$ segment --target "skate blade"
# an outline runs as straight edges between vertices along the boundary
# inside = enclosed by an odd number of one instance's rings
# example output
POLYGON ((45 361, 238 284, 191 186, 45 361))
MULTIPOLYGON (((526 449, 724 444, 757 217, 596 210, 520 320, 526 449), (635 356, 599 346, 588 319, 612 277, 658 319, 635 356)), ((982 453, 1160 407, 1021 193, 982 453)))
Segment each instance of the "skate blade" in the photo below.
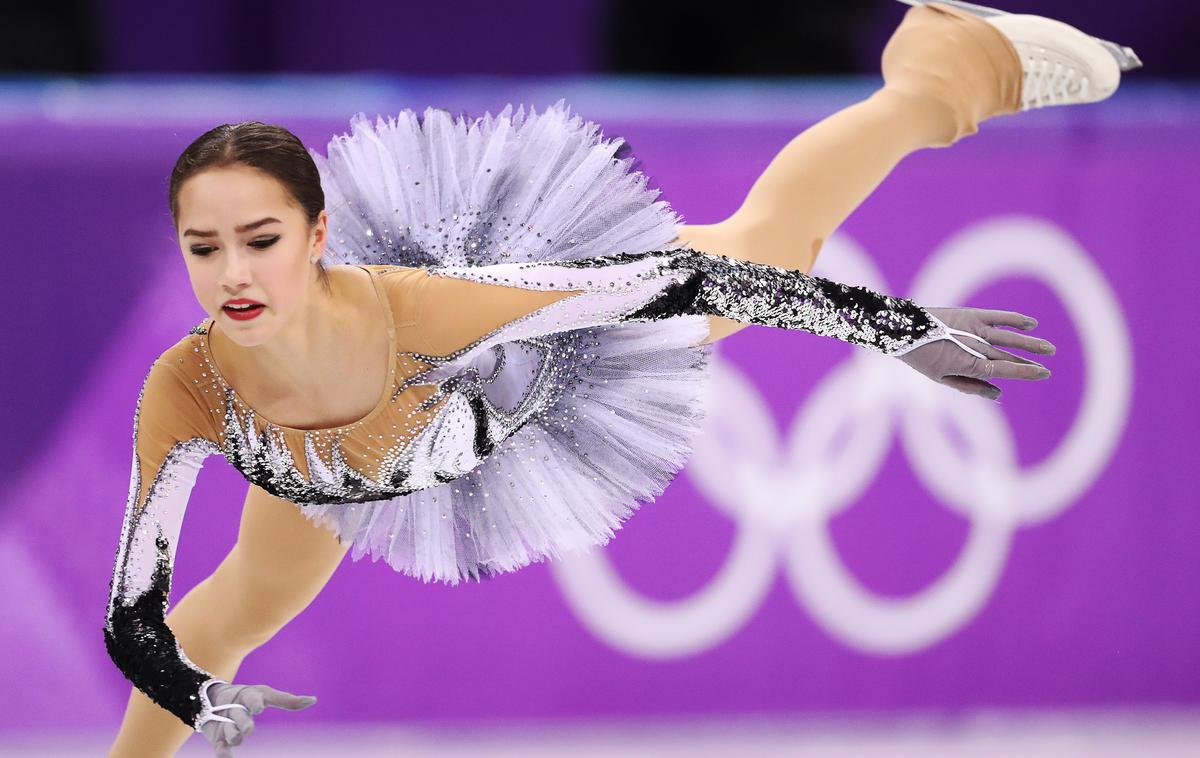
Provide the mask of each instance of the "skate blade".
MULTIPOLYGON (((1089 35, 1098 42, 1113 56, 1122 72, 1134 70, 1142 67, 1143 63, 1131 47, 1120 45, 1111 41, 1089 35)), ((931 2, 938 2, 945 5, 958 8, 965 11, 984 18, 1008 14, 1008 12, 997 9, 958 0, 897 0, 901 2, 913 6, 927 5, 931 2)))
POLYGON ((1143 63, 1134 51, 1129 46, 1122 46, 1110 41, 1095 37, 1092 38, 1098 42, 1115 58, 1121 71, 1124 72, 1143 67, 1143 63))

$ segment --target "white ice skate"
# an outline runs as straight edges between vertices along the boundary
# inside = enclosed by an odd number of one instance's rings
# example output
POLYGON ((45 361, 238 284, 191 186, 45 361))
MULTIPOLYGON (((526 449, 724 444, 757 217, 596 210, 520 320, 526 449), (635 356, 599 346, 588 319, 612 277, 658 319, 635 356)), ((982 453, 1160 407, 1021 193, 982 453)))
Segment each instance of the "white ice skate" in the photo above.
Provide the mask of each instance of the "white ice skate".
POLYGON ((898 0, 904 3, 915 6, 937 2, 980 17, 992 24, 1008 37, 1018 52, 1024 72, 1021 91, 1022 111, 1053 105, 1068 105, 1098 102, 1112 95, 1120 84, 1121 72, 1142 67, 1142 62, 1131 48, 1089 35, 1064 22, 1032 14, 1016 14, 957 0, 898 0))

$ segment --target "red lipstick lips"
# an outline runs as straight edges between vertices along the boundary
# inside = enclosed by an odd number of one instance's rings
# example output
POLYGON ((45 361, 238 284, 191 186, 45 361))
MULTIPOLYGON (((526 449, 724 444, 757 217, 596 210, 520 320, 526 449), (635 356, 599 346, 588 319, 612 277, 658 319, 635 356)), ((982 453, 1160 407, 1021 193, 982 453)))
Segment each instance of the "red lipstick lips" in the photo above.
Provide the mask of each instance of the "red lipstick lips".
POLYGON ((265 309, 265 305, 256 301, 243 298, 237 298, 226 301, 222 306, 222 311, 231 318, 235 320, 243 321, 252 319, 256 317, 265 309))

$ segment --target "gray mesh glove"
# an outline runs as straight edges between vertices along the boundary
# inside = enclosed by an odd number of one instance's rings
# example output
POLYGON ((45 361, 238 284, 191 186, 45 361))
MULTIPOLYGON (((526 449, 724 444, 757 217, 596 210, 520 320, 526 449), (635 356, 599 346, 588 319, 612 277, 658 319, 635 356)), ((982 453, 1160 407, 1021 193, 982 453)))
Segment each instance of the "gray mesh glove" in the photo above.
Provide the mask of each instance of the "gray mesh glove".
POLYGON ((994 347, 998 345, 1049 355, 1054 354, 1056 347, 1046 340, 996 327, 1012 326, 1026 331, 1038 325, 1035 319, 1012 311, 959 307, 924 308, 949 328, 950 337, 926 343, 896 356, 900 360, 929 378, 968 394, 976 394, 995 400, 1001 393, 1000 389, 986 380, 998 378, 1037 380, 1047 378, 1051 372, 1040 364, 994 347))
POLYGON ((200 725, 200 730, 214 747, 217 758, 233 758, 232 746, 240 745, 244 737, 252 733, 255 725, 251 716, 259 713, 269 706, 298 711, 316 703, 316 696, 301 696, 281 691, 265 685, 240 685, 217 681, 207 686, 207 693, 214 710, 224 715, 215 715, 200 725))

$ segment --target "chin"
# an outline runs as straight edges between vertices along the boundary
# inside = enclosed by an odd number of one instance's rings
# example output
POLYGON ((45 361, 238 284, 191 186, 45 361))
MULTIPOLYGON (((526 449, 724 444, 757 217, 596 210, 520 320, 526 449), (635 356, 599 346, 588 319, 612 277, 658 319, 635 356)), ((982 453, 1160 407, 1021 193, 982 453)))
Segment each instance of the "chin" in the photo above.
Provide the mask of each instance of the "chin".
POLYGON ((248 348, 255 347, 262 344, 267 341, 267 338, 257 333, 243 333, 226 329, 225 333, 230 340, 241 347, 248 348))
POLYGON ((272 331, 268 325, 260 323, 268 314, 264 314, 249 322, 241 322, 224 315, 223 310, 217 320, 220 324, 224 333, 230 340, 243 347, 252 347, 264 343, 270 338, 272 331))

